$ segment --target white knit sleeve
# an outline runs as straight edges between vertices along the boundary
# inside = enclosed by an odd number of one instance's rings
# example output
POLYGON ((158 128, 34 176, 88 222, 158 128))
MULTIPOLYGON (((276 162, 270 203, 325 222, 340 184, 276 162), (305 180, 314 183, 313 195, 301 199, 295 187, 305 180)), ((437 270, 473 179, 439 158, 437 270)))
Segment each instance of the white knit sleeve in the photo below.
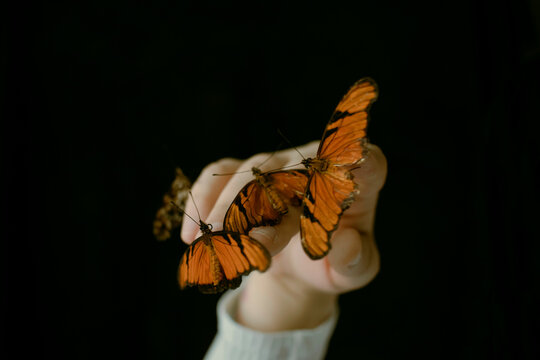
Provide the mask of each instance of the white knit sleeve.
POLYGON ((316 328, 289 331, 265 333, 256 331, 245 327, 234 321, 238 300, 238 296, 241 290, 229 291, 219 299, 217 308, 218 326, 218 331, 204 359, 209 360, 250 360, 254 359, 263 360, 278 359, 288 360, 307 359, 311 360, 323 359, 326 353, 329 340, 336 325, 338 314, 337 307, 329 319, 316 328))

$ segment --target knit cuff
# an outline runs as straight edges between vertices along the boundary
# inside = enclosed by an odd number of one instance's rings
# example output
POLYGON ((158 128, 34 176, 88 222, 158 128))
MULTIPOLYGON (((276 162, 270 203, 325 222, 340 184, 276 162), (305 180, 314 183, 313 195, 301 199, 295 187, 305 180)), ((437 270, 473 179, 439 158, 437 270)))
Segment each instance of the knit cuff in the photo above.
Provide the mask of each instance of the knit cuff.
POLYGON ((241 290, 236 291, 229 291, 222 296, 218 303, 217 309, 218 325, 218 332, 204 360, 224 360, 233 359, 237 360, 252 359, 268 360, 273 359, 323 359, 326 353, 328 343, 337 322, 338 312, 337 306, 329 319, 314 329, 306 329, 277 332, 261 332, 253 330, 241 325, 234 320, 239 296, 241 290))

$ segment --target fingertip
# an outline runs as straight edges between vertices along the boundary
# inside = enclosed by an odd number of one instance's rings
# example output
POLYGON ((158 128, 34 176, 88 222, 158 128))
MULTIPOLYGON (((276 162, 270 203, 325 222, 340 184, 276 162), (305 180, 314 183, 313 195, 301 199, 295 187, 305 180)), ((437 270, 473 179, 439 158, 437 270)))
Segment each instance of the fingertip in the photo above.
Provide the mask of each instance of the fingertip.
POLYGON ((355 267, 362 259, 362 249, 363 251, 362 241, 360 237, 359 232, 352 228, 339 229, 333 236, 332 248, 328 255, 328 259, 332 267, 339 273, 349 273, 351 269, 355 267))
POLYGON ((365 161, 357 168, 352 171, 353 175, 361 190, 368 190, 379 191, 384 185, 387 173, 387 160, 381 149, 376 145, 372 144, 368 144, 368 154, 365 161))
POLYGON ((379 254, 373 236, 370 234, 360 232, 353 228, 345 228, 340 230, 334 235, 333 246, 328 256, 330 265, 338 276, 335 279, 336 284, 345 289, 353 289, 361 287, 368 283, 375 277, 379 270, 380 266, 379 254))

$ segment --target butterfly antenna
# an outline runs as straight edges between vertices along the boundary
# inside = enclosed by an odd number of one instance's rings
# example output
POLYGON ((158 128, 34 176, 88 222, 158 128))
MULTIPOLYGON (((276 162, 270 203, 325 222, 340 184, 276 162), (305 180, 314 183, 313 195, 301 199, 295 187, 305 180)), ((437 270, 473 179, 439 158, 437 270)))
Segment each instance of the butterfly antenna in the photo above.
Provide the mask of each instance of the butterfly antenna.
POLYGON ((275 150, 261 163, 256 167, 261 168, 262 168, 263 165, 274 156, 277 151, 282 147, 283 143, 282 141, 275 150))
POLYGON ((252 172, 251 168, 250 170, 247 170, 238 172, 228 173, 217 174, 215 173, 211 175, 213 176, 228 176, 238 174, 252 172))
POLYGON ((277 130, 280 136, 287 142, 289 146, 295 150, 302 158, 302 159, 306 160, 306 159, 300 152, 285 136, 281 131, 279 128, 277 130))
POLYGON ((200 213, 197 206, 195 202, 192 194, 190 190, 189 193, 189 194, 196 209, 199 219, 199 224, 202 220, 200 214, 200 213))
POLYGON ((302 165, 301 161, 300 163, 290 165, 279 168, 281 169, 279 170, 284 169, 285 169, 293 167, 302 165))
POLYGON ((199 225, 199 222, 198 222, 183 210, 182 208, 172 201, 170 203, 175 207, 176 207, 178 211, 185 215, 193 221, 198 225, 199 225))

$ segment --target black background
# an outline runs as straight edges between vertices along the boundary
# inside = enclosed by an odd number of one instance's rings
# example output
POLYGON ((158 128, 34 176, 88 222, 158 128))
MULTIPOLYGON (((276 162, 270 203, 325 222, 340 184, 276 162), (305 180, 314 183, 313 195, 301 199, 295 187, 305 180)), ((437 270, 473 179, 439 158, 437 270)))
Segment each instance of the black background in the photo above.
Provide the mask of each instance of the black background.
POLYGON ((15 5, 4 12, 3 97, 2 144, 2 262, 3 274, 2 317, 2 348, 9 359, 48 355, 56 358, 89 359, 111 355, 122 358, 177 359, 201 358, 215 334, 215 297, 177 289, 176 268, 184 246, 176 235, 164 244, 153 240, 152 220, 178 165, 194 180, 205 164, 223 157, 244 158, 261 151, 272 151, 282 141, 275 131, 279 127, 296 145, 320 138, 324 125, 343 93, 358 78, 371 75, 380 85, 380 98, 373 107, 368 137, 385 151, 389 164, 388 181, 380 196, 376 232, 383 265, 375 281, 362 290, 340 297, 341 317, 329 348, 328 359, 349 358, 376 359, 415 358, 490 359, 532 359, 540 356, 533 332, 537 331, 539 231, 538 226, 538 122, 540 118, 540 5, 531 1, 460 1, 437 3, 370 1, 319 5, 270 2, 70 2, 65 4, 15 5))

